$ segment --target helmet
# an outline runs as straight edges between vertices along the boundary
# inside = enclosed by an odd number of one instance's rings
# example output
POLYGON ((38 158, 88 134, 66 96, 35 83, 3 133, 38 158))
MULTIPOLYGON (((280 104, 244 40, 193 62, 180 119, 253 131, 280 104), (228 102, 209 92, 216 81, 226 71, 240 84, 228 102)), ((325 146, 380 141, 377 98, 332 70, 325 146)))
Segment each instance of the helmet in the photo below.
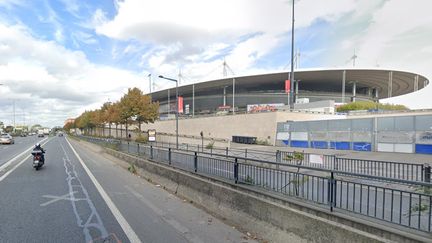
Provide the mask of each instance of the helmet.
POLYGON ((39 147, 40 145, 40 143, 38 143, 34 146, 39 147))

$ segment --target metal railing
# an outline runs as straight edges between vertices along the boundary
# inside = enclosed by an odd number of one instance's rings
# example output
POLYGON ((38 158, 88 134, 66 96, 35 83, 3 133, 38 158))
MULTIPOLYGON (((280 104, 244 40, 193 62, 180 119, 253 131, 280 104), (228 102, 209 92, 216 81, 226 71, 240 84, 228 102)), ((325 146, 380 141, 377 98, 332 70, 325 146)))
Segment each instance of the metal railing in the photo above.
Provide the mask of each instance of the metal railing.
MULTIPOLYGON (((280 151, 273 152, 250 149, 240 149, 224 147, 206 146, 182 143, 178 145, 180 151, 206 153, 212 156, 217 155, 230 156, 258 160, 263 163, 270 162, 275 162, 294 165, 300 165, 313 168, 319 168, 365 175, 381 177, 381 180, 389 178, 412 181, 427 182, 432 182, 432 169, 430 165, 424 164, 397 162, 370 160, 351 158, 345 158, 332 155, 320 155, 322 158, 322 163, 316 163, 310 160, 311 156, 316 154, 301 152, 303 158, 300 162, 292 158, 296 152, 280 151)), ((111 143, 116 143, 126 148, 131 151, 136 150, 135 146, 144 146, 144 144, 115 139, 97 138, 96 139, 107 141, 111 143)), ((155 142, 150 143, 154 147, 170 148, 175 149, 177 145, 173 143, 155 142)))
MULTIPOLYGON (((385 178, 392 178, 412 181, 431 182, 431 166, 429 165, 412 163, 396 162, 347 158, 340 157, 333 155, 322 155, 322 163, 317 163, 311 162, 310 158, 311 154, 302 152, 303 158, 301 164, 305 166, 322 168, 344 172, 350 172, 364 175, 377 176, 385 178)), ((278 151, 276 157, 278 162, 294 164, 298 162, 289 158, 293 157, 294 152, 278 151)))
POLYGON ((378 185, 347 180, 342 176, 349 176, 360 177, 364 179, 379 180, 381 175, 373 176, 323 168, 314 168, 301 165, 283 164, 276 162, 265 162, 248 158, 241 158, 229 155, 217 156, 204 152, 178 150, 171 148, 165 148, 139 144, 135 147, 128 146, 117 141, 106 141, 101 139, 81 137, 85 140, 110 147, 115 144, 117 150, 162 163, 201 175, 213 177, 261 188, 267 191, 298 199, 306 203, 312 203, 333 211, 354 213, 366 219, 376 219, 424 232, 432 232, 431 226, 432 210, 432 184, 397 178, 388 178, 388 184, 378 185), (301 173, 300 168, 319 172, 319 176, 308 173, 301 173), (298 171, 277 168, 282 165, 298 171), (410 186, 401 186, 401 184, 409 184, 410 186), (249 162, 263 162, 261 164, 249 162), (414 187, 417 189, 407 190, 414 187))

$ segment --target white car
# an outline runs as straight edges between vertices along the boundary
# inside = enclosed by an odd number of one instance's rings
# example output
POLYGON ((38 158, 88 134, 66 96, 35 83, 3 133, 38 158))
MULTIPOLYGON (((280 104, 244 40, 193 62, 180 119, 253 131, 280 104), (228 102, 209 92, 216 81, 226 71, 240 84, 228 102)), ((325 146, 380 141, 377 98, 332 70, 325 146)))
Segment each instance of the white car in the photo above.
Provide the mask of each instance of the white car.
POLYGON ((12 136, 8 134, 1 134, 0 137, 0 144, 14 144, 14 140, 12 136))

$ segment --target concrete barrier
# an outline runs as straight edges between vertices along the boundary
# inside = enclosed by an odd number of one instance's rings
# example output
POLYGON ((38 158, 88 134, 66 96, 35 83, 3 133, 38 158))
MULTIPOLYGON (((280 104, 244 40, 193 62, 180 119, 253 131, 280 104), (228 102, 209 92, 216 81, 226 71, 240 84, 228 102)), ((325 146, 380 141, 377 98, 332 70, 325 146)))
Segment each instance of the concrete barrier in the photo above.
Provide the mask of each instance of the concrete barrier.
POLYGON ((402 231, 380 222, 376 223, 336 212, 331 213, 327 210, 302 203, 296 200, 287 199, 249 186, 234 184, 229 181, 217 180, 181 170, 110 149, 104 148, 105 152, 137 167, 140 175, 145 178, 160 185, 170 191, 221 218, 230 224, 242 226, 240 230, 255 233, 272 242, 396 242, 432 242, 430 235, 421 236, 407 231, 402 231))

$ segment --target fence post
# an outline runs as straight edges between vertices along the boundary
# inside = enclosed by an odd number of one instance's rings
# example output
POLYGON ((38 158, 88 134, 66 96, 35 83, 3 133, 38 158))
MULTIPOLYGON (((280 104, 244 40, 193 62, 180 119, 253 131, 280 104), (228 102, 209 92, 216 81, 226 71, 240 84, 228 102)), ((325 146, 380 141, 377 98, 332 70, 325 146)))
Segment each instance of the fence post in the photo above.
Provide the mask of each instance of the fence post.
POLYGON ((153 147, 151 144, 150 149, 150 158, 153 159, 153 147))
POLYGON ((245 149, 245 158, 247 158, 247 149, 245 149))
POLYGON ((425 164, 424 167, 424 174, 423 179, 424 177, 424 182, 430 183, 431 181, 431 165, 427 164, 425 164))
POLYGON ((229 152, 228 147, 226 147, 226 156, 228 156, 229 152))
POLYGON ((333 207, 335 206, 336 198, 336 182, 334 178, 334 171, 330 172, 330 179, 328 185, 328 199, 330 206, 330 211, 333 212, 333 207))
POLYGON ((334 168, 332 169, 337 170, 338 170, 338 159, 336 155, 332 155, 334 156, 334 168))
POLYGON ((194 172, 197 172, 197 167, 198 161, 197 152, 194 152, 194 172))
POLYGON ((212 155, 212 150, 213 148, 211 146, 210 151, 211 157, 212 155))
POLYGON ((170 166, 171 164, 171 155, 172 157, 171 152, 171 148, 168 148, 168 161, 170 166))
POLYGON ((234 164, 234 176, 235 184, 239 183, 238 182, 238 159, 236 156, 234 164))

